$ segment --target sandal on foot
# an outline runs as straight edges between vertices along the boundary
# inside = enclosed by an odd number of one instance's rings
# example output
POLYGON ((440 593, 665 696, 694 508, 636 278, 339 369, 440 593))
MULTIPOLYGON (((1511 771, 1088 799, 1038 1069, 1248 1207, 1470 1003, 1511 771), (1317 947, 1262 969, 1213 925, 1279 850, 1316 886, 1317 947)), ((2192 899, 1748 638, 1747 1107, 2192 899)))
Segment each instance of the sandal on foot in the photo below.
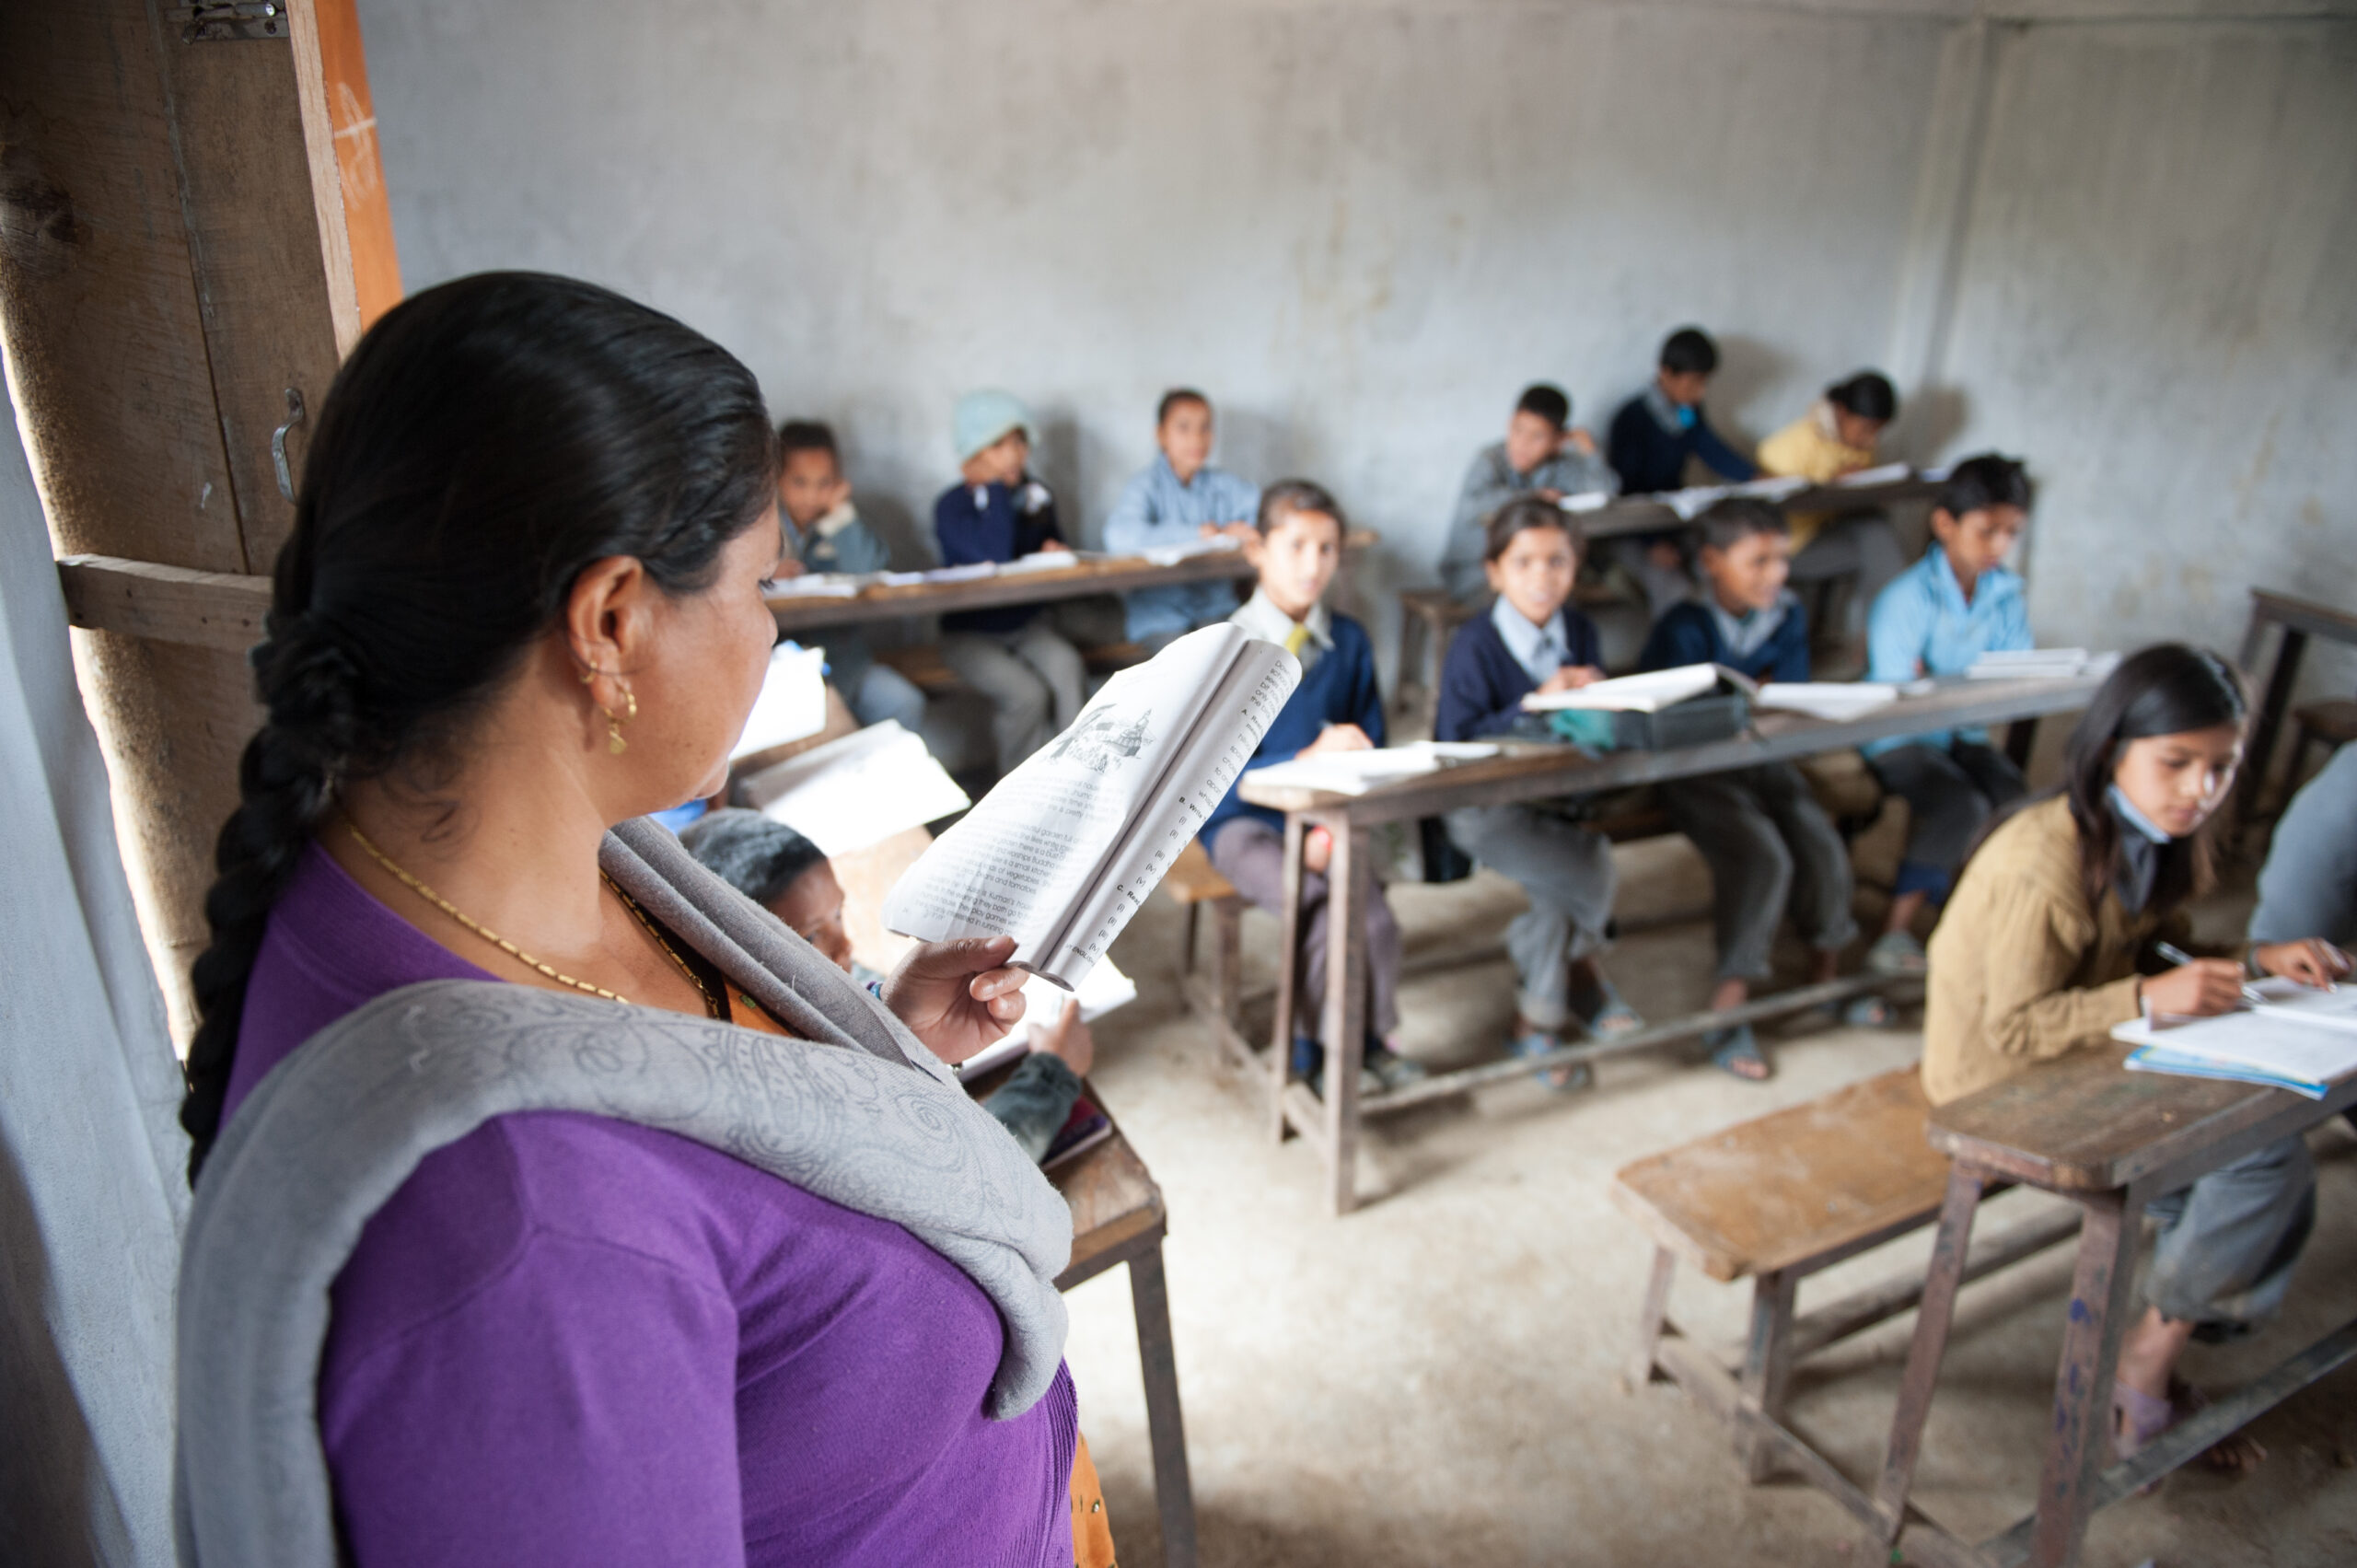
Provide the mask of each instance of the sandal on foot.
POLYGON ((1582 1015, 1583 1027, 1587 1036, 1593 1040, 1607 1040, 1632 1033, 1644 1028, 1644 1020, 1608 981, 1600 981, 1596 994, 1596 1006, 1594 1012, 1582 1015))
POLYGON ((1824 1003, 1814 1011, 1826 1027, 1877 1028, 1889 1027, 1895 1016, 1895 1011, 1887 1000, 1877 995, 1864 995, 1840 1002, 1824 1003))
POLYGON ((1710 1051, 1712 1064, 1720 1070, 1747 1082, 1764 1082, 1773 1073, 1759 1048, 1756 1036, 1748 1023, 1705 1033, 1702 1042, 1710 1051))
MULTIPOLYGON (((2196 1388, 2179 1379, 2172 1378, 2167 1398, 2152 1396, 2115 1381, 2112 1396, 2115 1460, 2131 1459, 2172 1427, 2207 1407, 2208 1400, 2196 1388)), ((2244 1473, 2266 1458, 2266 1450, 2243 1433, 2230 1434, 2190 1461, 2211 1470, 2228 1474, 2244 1473), (2236 1449, 2252 1453, 2247 1463, 2235 1457, 2236 1449)), ((2138 1496, 2149 1496, 2159 1489, 2162 1478, 2156 1478, 2138 1490, 2138 1496)))
POLYGON ((1370 1036, 1365 1044, 1363 1061, 1362 1092, 1379 1092, 1404 1087, 1422 1081, 1428 1076, 1427 1069, 1419 1062, 1397 1051, 1380 1039, 1370 1036), (1374 1082, 1371 1090, 1366 1084, 1370 1074, 1374 1082))
MULTIPOLYGON (((1549 1089, 1562 1093, 1574 1092, 1591 1086, 1593 1075, 1589 1063, 1580 1062, 1544 1069, 1533 1074, 1535 1079, 1549 1089)), ((1507 1046, 1509 1054, 1517 1058, 1527 1058, 1547 1054, 1561 1048, 1562 1043, 1559 1037, 1543 1031, 1534 1030, 1509 1040, 1507 1046)))
POLYGON ((1923 946, 1911 933, 1903 930, 1884 933, 1869 948, 1864 959, 1865 969, 1875 974, 1892 976, 1905 975, 1919 976, 1928 973, 1928 958, 1923 946))

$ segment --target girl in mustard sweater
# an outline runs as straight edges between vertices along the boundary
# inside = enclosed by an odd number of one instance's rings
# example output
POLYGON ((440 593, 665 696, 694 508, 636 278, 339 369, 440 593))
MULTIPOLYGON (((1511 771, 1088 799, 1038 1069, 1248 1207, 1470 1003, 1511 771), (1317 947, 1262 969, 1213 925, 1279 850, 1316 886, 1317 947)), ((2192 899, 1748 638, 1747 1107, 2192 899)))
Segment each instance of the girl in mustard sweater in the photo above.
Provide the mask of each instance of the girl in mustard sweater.
MULTIPOLYGON (((2188 939, 2184 904, 2210 880, 2209 819, 2229 793, 2244 748, 2245 698, 2235 676, 2213 653, 2165 644, 2133 654, 2106 681, 2069 739, 2064 784, 2005 817, 1968 861, 1931 943, 1922 1079, 1933 1103, 1945 1103, 2083 1045, 2096 1045, 2142 1010, 2199 1016, 2223 1013, 2239 1005, 2245 963, 2219 957, 2164 967, 2154 945, 2188 939)), ((2145 1290, 2150 1307, 2122 1340, 2113 1399, 2119 1457, 2131 1456, 2200 1402, 2173 1374, 2189 1341, 2232 1339, 2272 1317, 2314 1220, 2314 1174, 2305 1143, 2295 1136, 2266 1146, 2146 1205, 2160 1229, 2145 1290)), ((2249 947, 2251 968, 2322 986, 2349 972, 2349 957, 2314 938, 2249 947)), ((2264 1453, 2246 1438, 2232 1438, 2210 1451, 2213 1468, 2246 1469, 2264 1453)))

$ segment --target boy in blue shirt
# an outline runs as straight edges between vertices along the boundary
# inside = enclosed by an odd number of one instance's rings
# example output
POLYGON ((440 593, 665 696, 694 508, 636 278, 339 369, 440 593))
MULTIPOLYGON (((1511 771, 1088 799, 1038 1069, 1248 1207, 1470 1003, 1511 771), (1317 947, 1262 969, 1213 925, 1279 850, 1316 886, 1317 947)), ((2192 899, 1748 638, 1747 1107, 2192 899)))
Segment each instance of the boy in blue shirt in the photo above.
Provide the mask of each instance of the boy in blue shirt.
MULTIPOLYGON (((1868 679, 1894 682, 1962 674, 1982 653, 2032 648, 2020 575, 2002 564, 2026 524, 2033 493, 2024 466, 2017 461, 1991 452, 1956 463, 1935 502, 1930 519, 1934 541, 1922 561, 1883 588, 1868 615, 1868 679)), ((1885 929, 1868 954, 1868 967, 1884 973, 1922 973, 1928 968, 1923 947, 1909 927, 1925 902, 1943 903, 1965 854, 1991 816, 2026 793, 2025 781, 2007 758, 1990 745, 1987 730, 1976 727, 1872 742, 1863 749, 1878 780, 1910 805, 1910 831, 1885 929)))
MULTIPOLYGON (((826 424, 807 420, 788 420, 780 426, 780 505, 789 555, 799 572, 860 574, 887 570, 890 563, 888 548, 857 515, 842 473, 835 437, 826 424)), ((898 671, 876 663, 863 635, 848 627, 829 629, 823 649, 830 679, 861 726, 894 719, 912 733, 919 732, 925 709, 924 693, 898 671)))
POLYGON ((1488 517, 1518 494, 1534 494, 1550 502, 1584 493, 1616 494, 1620 483, 1587 431, 1570 426, 1572 401, 1559 387, 1542 383, 1525 388, 1510 418, 1505 439, 1480 450, 1464 477, 1439 568, 1444 586, 1460 603, 1478 603, 1489 596, 1483 566, 1488 517))
MULTIPOLYGON (((1609 427, 1607 454, 1626 494, 1650 494, 1682 489, 1689 459, 1696 459, 1725 481, 1743 482, 1755 477, 1756 466, 1727 444, 1710 425, 1702 404, 1708 383, 1720 363, 1714 342, 1698 328, 1688 326, 1674 331, 1661 345, 1655 384, 1620 408, 1609 427)), ((1656 618, 1670 605, 1695 596, 1680 544, 1669 534, 1630 536, 1614 541, 1614 559, 1639 583, 1656 618)))
MULTIPOLYGON (((944 492, 935 505, 935 527, 944 565, 1007 561, 1043 552, 1069 552, 1060 532, 1052 495, 1027 469, 1035 430, 1026 407, 1009 392, 987 389, 960 397, 953 413, 953 438, 961 467, 961 482, 944 492)), ((943 616, 940 651, 944 663, 991 703, 997 767, 1002 776, 1076 718, 1082 703, 1086 669, 1079 651, 1056 632, 1039 604, 994 607, 943 616)))
MULTIPOLYGON (((1606 946, 1615 883, 1609 842, 1549 802, 1454 809, 1443 820, 1459 851, 1517 881, 1529 896, 1530 908, 1509 925, 1506 943, 1518 974, 1516 1013, 1509 1051, 1529 1057, 1560 1048, 1565 1032, 1578 1027, 1596 1039, 1608 1039, 1643 1028, 1642 1019, 1604 978, 1594 957, 1606 946)), ((1501 507, 1489 523, 1484 570, 1496 598, 1489 612, 1458 630, 1445 658, 1434 721, 1435 739, 1458 742, 1504 733, 1520 722, 1525 695, 1577 688, 1602 679, 1600 641, 1594 623, 1568 603, 1577 571, 1580 542, 1573 521, 1554 504, 1526 496, 1501 507)), ((1585 1086, 1592 1075, 1585 1063, 1548 1070, 1543 1080, 1559 1090, 1585 1086)))
MULTIPOLYGON (((1252 598, 1227 619, 1254 636, 1287 648, 1304 667, 1301 680, 1242 772, 1300 756, 1382 747, 1385 736, 1383 707, 1369 637, 1354 620, 1329 611, 1320 600, 1340 563, 1346 522, 1333 496, 1314 482, 1290 479, 1271 485, 1260 498, 1254 534, 1245 545, 1260 578, 1252 598)), ((1234 784, 1207 819, 1201 835, 1214 867, 1259 907, 1281 913, 1284 881, 1283 820, 1274 811, 1244 803, 1234 784)), ((1329 835, 1318 828, 1304 842, 1298 971, 1291 1068, 1318 1090, 1323 1079, 1323 1050, 1316 1033, 1325 997, 1329 835)), ((1380 887, 1371 887, 1367 916, 1367 1028, 1361 1084, 1363 1093, 1402 1086, 1425 1076, 1423 1067, 1393 1049, 1401 951, 1400 933, 1380 887)))
MULTIPOLYGON (((1260 497, 1252 485, 1209 462, 1215 435, 1213 410, 1203 394, 1187 388, 1166 392, 1157 408, 1156 441, 1161 452, 1154 463, 1129 482, 1105 524, 1104 538, 1109 552, 1132 553, 1186 544, 1224 534, 1241 540, 1252 532, 1260 497)), ((1126 635, 1153 654, 1185 633, 1225 620, 1236 606, 1233 587, 1224 581, 1138 590, 1126 598, 1126 635)))
MULTIPOLYGON (((1659 785, 1665 807, 1711 867, 1718 967, 1712 1010, 1738 1006, 1748 998, 1752 982, 1770 977, 1772 943, 1788 907, 1812 951, 1811 983, 1834 979, 1840 952, 1858 933, 1851 909, 1853 887, 1845 844, 1798 769, 1789 762, 1772 762, 1659 785)), ((1803 607, 1789 587, 1789 528, 1778 510, 1756 500, 1732 499, 1715 504, 1698 518, 1703 597, 1672 607, 1655 626, 1639 659, 1645 671, 1715 662, 1763 682, 1809 679, 1808 630, 1803 607)), ((1749 1024, 1714 1030, 1703 1039, 1714 1064, 1738 1077, 1763 1081, 1771 1073, 1749 1024)), ((1836 1013, 1851 1025, 1887 1023, 1887 1005, 1869 996, 1836 1013)))

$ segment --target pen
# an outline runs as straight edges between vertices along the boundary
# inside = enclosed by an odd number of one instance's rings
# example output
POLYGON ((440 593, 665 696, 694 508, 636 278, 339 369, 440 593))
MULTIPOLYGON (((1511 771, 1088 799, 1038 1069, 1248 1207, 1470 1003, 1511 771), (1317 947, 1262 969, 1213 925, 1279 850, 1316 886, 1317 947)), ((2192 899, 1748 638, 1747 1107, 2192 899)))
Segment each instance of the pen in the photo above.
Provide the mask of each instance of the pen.
MULTIPOLYGON (((2178 947, 2165 941, 2155 941, 2154 950, 2165 960, 2177 965, 2188 965, 2196 961, 2193 956, 2178 947)), ((2256 1004, 2265 1002, 2268 998, 2254 986, 2247 983, 2240 987, 2242 998, 2247 1002, 2256 1004)))

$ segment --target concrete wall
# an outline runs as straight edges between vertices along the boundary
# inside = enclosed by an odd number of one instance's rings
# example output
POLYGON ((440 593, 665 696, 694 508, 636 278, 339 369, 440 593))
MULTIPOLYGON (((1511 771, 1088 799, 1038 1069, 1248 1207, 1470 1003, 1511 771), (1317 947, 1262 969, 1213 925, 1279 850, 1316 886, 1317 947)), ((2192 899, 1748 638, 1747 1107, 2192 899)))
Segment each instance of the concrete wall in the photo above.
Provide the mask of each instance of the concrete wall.
POLYGON ((2357 105, 2350 20, 2232 20, 2247 5, 2023 0, 2032 23, 1986 22, 1970 3, 1414 4, 1405 0, 1223 0, 1183 7, 1099 0, 632 5, 613 0, 364 0, 362 10, 398 235, 411 287, 480 267, 528 264, 584 274, 658 302, 727 343, 761 374, 776 407, 837 420, 865 505, 911 541, 950 468, 946 412, 959 389, 998 381, 1032 400, 1048 430, 1041 465, 1094 531, 1123 477, 1151 455, 1151 401, 1169 383, 1203 385, 1221 404, 1224 459, 1255 479, 1306 470, 1386 536, 1391 582, 1427 575, 1458 474, 1528 377, 1558 377, 1594 423, 1644 379, 1661 331, 1689 318, 1713 326, 1729 354, 1713 412, 1732 434, 1755 438, 1798 413, 1826 379, 1882 363, 1916 399, 1899 444, 1922 460, 1995 442, 2030 454, 2046 482, 2032 610, 2049 638, 2110 645, 2181 630, 2232 643, 2246 581, 2350 591, 2350 492, 2357 285, 2350 254, 2357 105))

